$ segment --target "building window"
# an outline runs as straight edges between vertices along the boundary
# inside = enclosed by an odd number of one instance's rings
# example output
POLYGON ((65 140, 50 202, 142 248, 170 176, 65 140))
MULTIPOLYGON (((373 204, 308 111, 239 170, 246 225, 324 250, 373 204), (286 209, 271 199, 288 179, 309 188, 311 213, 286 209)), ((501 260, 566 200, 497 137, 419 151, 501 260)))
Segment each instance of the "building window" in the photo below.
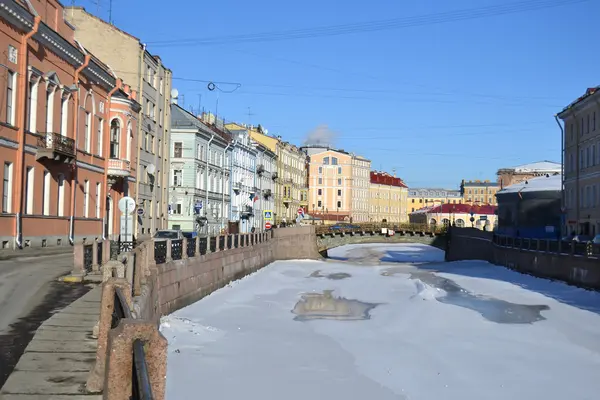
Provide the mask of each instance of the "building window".
POLYGON ((318 184, 321 185, 323 184, 323 178, 320 178, 319 176, 318 180, 318 184))
POLYGON ((320 196, 322 195, 322 189, 318 189, 317 191, 317 195, 320 196))
POLYGON ((16 91, 15 90, 15 82, 16 74, 12 71, 8 70, 7 75, 7 81, 6 104, 6 123, 10 125, 15 125, 15 107, 14 109, 16 91))
POLYGON ((323 169, 320 165, 318 168, 318 173, 321 174, 323 173, 323 169))
POLYGON ((182 170, 174 170, 173 173, 173 185, 176 186, 182 186, 182 170))
POLYGON ((342 203, 341 201, 337 201, 337 207, 338 209, 342 208, 342 203))
POLYGON ((182 156, 182 142, 175 142, 174 145, 174 157, 177 158, 181 158, 182 156))
POLYGON ((584 163, 584 149, 580 149, 579 170, 583 169, 584 163))
POLYGON ((38 81, 30 82, 29 103, 29 131, 33 133, 37 133, 37 114, 38 92, 38 81))
POLYGON ((64 184, 65 180, 63 174, 58 175, 58 187, 57 208, 57 215, 60 217, 64 216, 64 184))
POLYGON ((103 136, 103 119, 98 117, 97 122, 97 149, 96 154, 101 157, 102 156, 103 136))
POLYGON ((54 87, 48 86, 46 92, 46 132, 54 132, 53 125, 53 118, 54 110, 53 112, 54 92, 54 87))
POLYGON ((101 183, 97 183, 96 186, 96 200, 95 198, 96 204, 96 210, 95 215, 96 213, 96 218, 100 219, 101 207, 101 183))
POLYGON ((340 196, 342 195, 342 190, 340 189, 337 190, 337 195, 340 196))
POLYGON ((118 119, 113 119, 111 122, 110 148, 110 158, 115 159, 119 159, 120 152, 119 151, 119 146, 121 131, 120 123, 118 119))
POLYGON ((161 109, 159 109, 159 126, 161 126, 162 128, 163 122, 163 110, 161 109))
POLYGON ((50 199, 51 177, 50 172, 46 170, 43 174, 43 202, 42 209, 43 215, 49 215, 50 213, 50 199))
POLYGON ((12 163, 8 162, 4 162, 3 177, 3 189, 2 193, 3 197, 2 204, 2 213, 11 213, 12 193, 12 163))
POLYGON ((61 98, 61 127, 60 132, 63 137, 67 137, 68 127, 68 116, 69 98, 68 96, 61 98))
POLYGON ((596 129, 596 111, 594 111, 592 115, 592 128, 594 132, 596 129))
POLYGON ((89 181, 85 179, 84 184, 84 188, 83 209, 83 216, 88 219, 89 213, 89 181))
POLYGON ((595 144, 592 144, 591 149, 591 156, 590 160, 591 166, 597 165, 596 164, 596 148, 595 144))
POLYGON ((325 157, 323 160, 323 164, 325 165, 329 165, 330 159, 329 157, 325 157))
POLYGON ((85 113, 84 128, 84 142, 85 150, 87 153, 91 153, 91 113, 90 113, 86 111, 85 113))
POLYGON ((164 87, 164 81, 162 77, 161 76, 159 83, 159 92, 162 96, 163 93, 164 87))
POLYGON ((342 183, 342 179, 340 178, 339 177, 337 181, 338 185, 340 185, 341 187, 342 183))
POLYGON ((33 214, 34 202, 34 167, 27 167, 26 172, 26 201, 25 214, 33 214))

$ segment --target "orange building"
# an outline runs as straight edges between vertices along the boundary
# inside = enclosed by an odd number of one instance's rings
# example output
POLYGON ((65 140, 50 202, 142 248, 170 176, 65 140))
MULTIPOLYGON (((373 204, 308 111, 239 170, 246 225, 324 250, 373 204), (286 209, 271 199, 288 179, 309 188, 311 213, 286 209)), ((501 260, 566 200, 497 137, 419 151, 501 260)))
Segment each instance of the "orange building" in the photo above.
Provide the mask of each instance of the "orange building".
POLYGON ((132 92, 112 75, 107 67, 74 40, 74 30, 63 18, 63 6, 56 0, 21 1, 12 0, 0 7, 0 46, 7 50, 0 55, 0 91, 4 101, 0 103, 0 157, 3 163, 2 178, 2 209, 0 215, 0 239, 2 248, 64 245, 86 239, 91 240, 107 235, 107 230, 119 217, 113 213, 111 221, 107 216, 107 205, 127 192, 127 181, 135 180, 124 153, 111 153, 111 121, 118 120, 122 127, 115 139, 128 144, 135 139, 124 136, 126 126, 136 124, 139 107, 132 92))

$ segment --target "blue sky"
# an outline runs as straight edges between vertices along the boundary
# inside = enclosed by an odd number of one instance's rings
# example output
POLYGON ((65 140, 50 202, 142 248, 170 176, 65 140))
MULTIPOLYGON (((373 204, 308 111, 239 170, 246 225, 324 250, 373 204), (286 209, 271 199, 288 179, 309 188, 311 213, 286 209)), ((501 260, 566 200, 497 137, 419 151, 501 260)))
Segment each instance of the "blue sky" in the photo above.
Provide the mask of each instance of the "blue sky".
MULTIPOLYGON (((483 7, 512 3, 504 0, 421 0, 417 2, 382 0, 333 2, 310 0, 290 3, 272 0, 243 1, 225 0, 213 2, 173 0, 167 8, 161 0, 113 0, 114 24, 140 38, 172 69, 174 77, 242 84, 217 84, 222 91, 208 92, 206 83, 176 80, 172 83, 185 97, 185 106, 197 108, 202 94, 201 107, 214 112, 218 101, 218 113, 227 120, 259 124, 299 145, 311 130, 324 123, 336 134, 335 146, 371 158, 373 169, 393 171, 414 187, 431 186, 458 187, 461 179, 494 179, 498 168, 543 160, 560 161, 560 133, 553 115, 590 87, 598 85, 597 72, 600 62, 594 16, 600 15, 600 1, 544 0, 547 4, 569 3, 558 7, 443 23, 424 23, 405 28, 269 42, 179 45, 152 43, 180 39, 200 39, 309 28, 418 16, 430 21, 439 13, 465 9, 470 17, 483 7)), ((96 14, 98 6, 91 0, 74 0, 96 14)), ((107 19, 109 0, 100 0, 99 16, 107 19)))

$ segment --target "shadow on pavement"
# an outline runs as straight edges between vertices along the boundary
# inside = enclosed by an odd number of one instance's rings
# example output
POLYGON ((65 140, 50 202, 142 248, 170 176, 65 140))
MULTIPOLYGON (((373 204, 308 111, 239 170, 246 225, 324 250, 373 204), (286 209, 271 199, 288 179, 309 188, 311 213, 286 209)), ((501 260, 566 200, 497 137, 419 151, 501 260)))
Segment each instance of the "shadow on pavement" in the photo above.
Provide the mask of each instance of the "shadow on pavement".
POLYGON ((81 284, 69 284, 53 281, 48 284, 47 293, 41 303, 37 306, 26 316, 21 318, 10 326, 10 332, 6 334, 0 335, 0 388, 2 387, 14 369, 25 349, 33 337, 40 325, 54 313, 67 306, 75 300, 87 293, 92 288, 87 285, 81 284))

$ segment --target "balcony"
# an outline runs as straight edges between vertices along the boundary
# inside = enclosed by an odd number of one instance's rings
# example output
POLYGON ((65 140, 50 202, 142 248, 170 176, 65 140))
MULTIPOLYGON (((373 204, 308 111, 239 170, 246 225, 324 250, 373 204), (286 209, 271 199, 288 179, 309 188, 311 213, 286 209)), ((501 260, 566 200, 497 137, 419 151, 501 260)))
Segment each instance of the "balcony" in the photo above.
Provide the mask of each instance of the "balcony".
POLYGON ((263 192, 263 197, 266 199, 270 198, 272 196, 272 192, 271 189, 264 189, 263 192))
POLYGON ((46 157, 49 160, 58 161, 62 163, 73 164, 76 158, 75 141, 72 139, 53 132, 40 133, 41 137, 38 138, 38 146, 36 158, 39 160, 46 157))
POLYGON ((265 172, 265 169, 263 165, 261 164, 259 165, 258 165, 256 169, 256 173, 260 176, 265 172))
POLYGON ((287 206, 292 203, 292 199, 289 197, 284 197, 283 199, 283 203, 287 206))
POLYGON ((130 174, 130 163, 128 160, 116 159, 108 159, 108 175, 116 177, 128 177, 130 174))
POLYGON ((299 202, 299 205, 303 207, 307 207, 308 205, 308 200, 304 199, 305 200, 301 199, 299 202))
POLYGON ((242 183, 240 182, 233 182, 232 185, 232 189, 236 192, 240 192, 242 188, 242 183))
POLYGON ((256 187, 249 187, 248 190, 249 193, 251 194, 255 194, 260 190, 256 187))

